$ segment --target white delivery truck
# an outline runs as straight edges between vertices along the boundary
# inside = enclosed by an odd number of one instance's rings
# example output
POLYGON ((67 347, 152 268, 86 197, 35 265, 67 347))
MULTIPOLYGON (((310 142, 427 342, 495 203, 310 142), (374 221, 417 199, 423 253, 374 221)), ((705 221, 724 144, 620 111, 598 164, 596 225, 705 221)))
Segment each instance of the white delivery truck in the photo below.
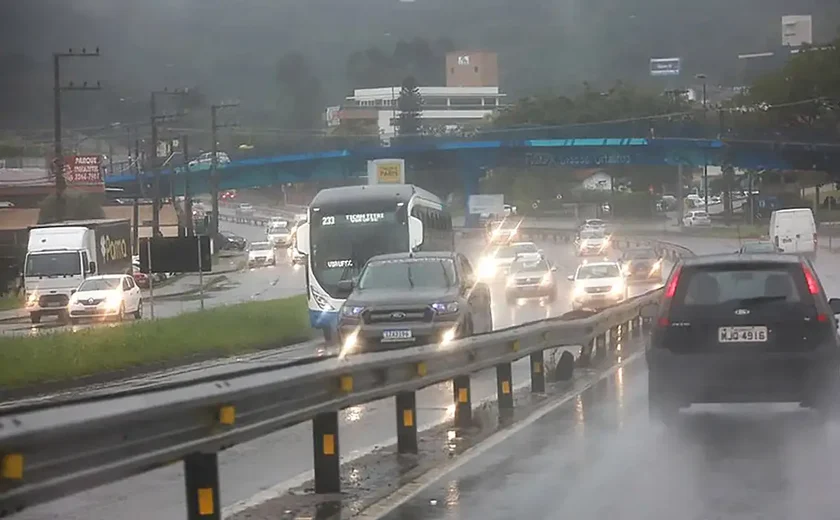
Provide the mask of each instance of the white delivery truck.
POLYGON ((816 226, 813 211, 809 208, 775 210, 771 215, 769 230, 770 238, 783 253, 804 255, 812 259, 816 257, 818 242, 816 226))
POLYGON ((67 306, 70 296, 85 278, 97 274, 132 274, 130 235, 131 231, 130 221, 122 219, 100 219, 102 220, 68 221, 35 226, 29 229, 28 247, 24 265, 24 282, 26 294, 26 308, 33 324, 40 322, 44 315, 58 316, 61 320, 68 320, 67 306))

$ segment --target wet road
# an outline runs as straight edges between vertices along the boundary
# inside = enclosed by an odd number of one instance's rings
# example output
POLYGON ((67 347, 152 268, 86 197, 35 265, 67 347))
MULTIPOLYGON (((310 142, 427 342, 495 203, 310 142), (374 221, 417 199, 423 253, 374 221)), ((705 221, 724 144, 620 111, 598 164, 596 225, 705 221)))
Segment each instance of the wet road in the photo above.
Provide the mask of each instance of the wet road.
MULTIPOLYGON (((308 422, 236 447, 219 454, 223 502, 226 515, 241 510, 249 505, 279 495, 289 487, 300 484, 311 477, 312 458, 311 427, 308 422)), ((185 512, 182 464, 171 466, 31 509, 13 517, 22 520, 51 519, 74 520, 146 520, 150 518, 181 518, 185 512)), ((396 443, 393 419, 395 412, 392 399, 388 399, 350 408, 341 413, 341 446, 344 459, 369 453, 377 446, 396 443)), ((561 314, 571 309, 567 297, 571 284, 565 278, 579 264, 569 245, 544 245, 545 255, 557 266, 560 285, 558 302, 547 306, 536 303, 509 308, 494 290, 494 323, 496 328, 561 314)), ((451 384, 439 384, 417 393, 418 426, 422 431, 453 417, 451 384)), ((496 396, 495 371, 489 370, 472 376, 472 389, 475 406, 496 396)), ((513 365, 513 379, 516 385, 530 385, 528 360, 521 360, 513 365)), ((481 255, 481 248, 476 242, 462 250, 475 261, 481 255)), ((650 287, 637 286, 633 292, 642 292, 650 287)))
POLYGON ((776 520, 837 518, 840 496, 835 492, 840 470, 840 426, 822 426, 812 412, 787 405, 740 406, 733 409, 718 405, 686 410, 671 430, 648 419, 646 364, 638 356, 627 366, 451 472, 396 509, 383 516, 383 520, 496 519, 526 518, 532 520, 563 518, 657 520, 690 519, 776 520))
MULTIPOLYGON (((672 429, 649 419, 647 409, 647 368, 643 358, 636 356, 630 363, 591 388, 521 429, 514 428, 509 436, 435 481, 428 482, 416 496, 382 516, 383 520, 493 519, 527 518, 533 520, 562 518, 656 520, 686 519, 787 520, 797 518, 838 519, 840 496, 836 491, 840 468, 840 423, 822 424, 812 411, 790 404, 732 405, 696 405, 685 411, 672 429)), ((828 295, 840 296, 840 258, 823 252, 816 263, 828 295)), ((671 241, 709 254, 731 252, 737 241, 688 238, 671 241)))

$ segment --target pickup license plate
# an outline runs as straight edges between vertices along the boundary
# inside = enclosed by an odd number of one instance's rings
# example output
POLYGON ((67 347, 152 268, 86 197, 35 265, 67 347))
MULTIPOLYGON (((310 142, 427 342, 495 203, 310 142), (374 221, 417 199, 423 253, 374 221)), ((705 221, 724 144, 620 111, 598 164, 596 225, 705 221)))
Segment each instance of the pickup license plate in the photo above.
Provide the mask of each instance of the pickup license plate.
POLYGON ((718 330, 718 338, 720 343, 749 343, 766 342, 768 338, 768 334, 767 327, 763 326, 737 326, 735 327, 720 327, 718 330))
POLYGON ((413 339, 412 330, 386 330, 382 332, 382 342, 409 341, 413 339))

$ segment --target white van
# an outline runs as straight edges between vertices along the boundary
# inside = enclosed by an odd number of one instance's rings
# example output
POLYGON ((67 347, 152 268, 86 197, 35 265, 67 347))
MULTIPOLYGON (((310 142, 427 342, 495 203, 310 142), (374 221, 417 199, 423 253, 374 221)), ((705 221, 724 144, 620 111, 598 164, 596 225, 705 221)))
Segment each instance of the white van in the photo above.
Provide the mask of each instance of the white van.
POLYGON ((776 246, 784 253, 805 255, 813 259, 816 255, 818 243, 816 227, 813 211, 809 208, 775 210, 771 216, 769 230, 770 237, 776 246))

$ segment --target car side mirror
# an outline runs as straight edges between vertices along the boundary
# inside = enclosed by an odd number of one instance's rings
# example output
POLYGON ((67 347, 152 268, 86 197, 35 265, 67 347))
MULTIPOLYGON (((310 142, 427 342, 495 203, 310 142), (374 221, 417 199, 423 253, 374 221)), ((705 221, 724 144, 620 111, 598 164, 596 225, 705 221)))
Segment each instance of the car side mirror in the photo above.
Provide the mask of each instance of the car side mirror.
POLYGON ((574 281, 574 275, 568 275, 567 278, 567 280, 572 281, 574 281))
POLYGON ((70 292, 70 295, 72 295, 76 293, 77 291, 76 289, 72 289, 70 292))
POLYGON ((342 293, 351 293, 355 286, 355 281, 351 279, 343 279, 338 282, 337 287, 342 293))
POLYGON ((840 314, 840 299, 837 298, 833 298, 829 300, 829 305, 833 313, 836 315, 840 314))
POLYGON ((96 266, 95 262, 91 261, 88 266, 89 271, 91 274, 95 274, 96 270, 96 266))
POLYGON ((555 272, 557 271, 557 267, 555 266, 551 266, 550 269, 551 272, 555 272))
POLYGON ((647 319, 652 319, 656 317, 659 313, 659 305, 654 303, 650 303, 640 308, 640 317, 647 319))

